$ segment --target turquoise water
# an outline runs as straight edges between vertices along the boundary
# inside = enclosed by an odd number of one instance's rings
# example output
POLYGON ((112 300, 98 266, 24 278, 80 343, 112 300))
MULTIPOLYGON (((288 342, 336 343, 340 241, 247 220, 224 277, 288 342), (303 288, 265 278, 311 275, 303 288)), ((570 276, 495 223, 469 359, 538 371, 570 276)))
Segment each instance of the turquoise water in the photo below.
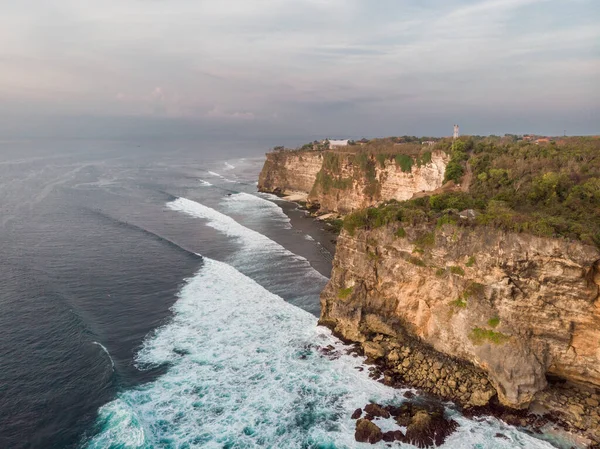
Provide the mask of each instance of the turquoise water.
MULTIPOLYGON (((168 367, 165 373, 152 382, 121 392, 116 399, 100 408, 97 424, 98 433, 84 444, 89 448, 335 448, 373 447, 354 442, 354 421, 350 419, 351 412, 371 401, 399 404, 403 399, 403 391, 389 388, 369 378, 366 370, 360 371, 363 360, 345 353, 347 348, 326 329, 318 326, 315 316, 285 301, 237 269, 269 265, 269 257, 276 257, 279 265, 286 269, 294 267, 294 277, 310 291, 324 280, 307 262, 261 234, 247 228, 223 213, 194 201, 180 198, 166 205, 169 210, 197 218, 199 226, 208 226, 236 241, 238 249, 227 262, 204 258, 201 268, 182 288, 172 309, 174 318, 147 337, 136 357, 136 364, 141 370, 163 366, 168 367), (335 346, 337 357, 326 357, 317 349, 329 345, 335 346)), ((490 418, 479 421, 468 420, 453 413, 461 428, 443 446, 449 448, 550 448, 548 444, 490 418), (494 437, 500 431, 509 439, 494 437)), ((245 207, 266 219, 281 220, 285 226, 285 218, 269 205, 263 204, 264 211, 254 203, 266 200, 239 195, 222 200, 222 211, 243 213, 245 207)), ((374 447, 386 447, 384 442, 374 447)), ((379 424, 385 428, 390 422, 379 424)))

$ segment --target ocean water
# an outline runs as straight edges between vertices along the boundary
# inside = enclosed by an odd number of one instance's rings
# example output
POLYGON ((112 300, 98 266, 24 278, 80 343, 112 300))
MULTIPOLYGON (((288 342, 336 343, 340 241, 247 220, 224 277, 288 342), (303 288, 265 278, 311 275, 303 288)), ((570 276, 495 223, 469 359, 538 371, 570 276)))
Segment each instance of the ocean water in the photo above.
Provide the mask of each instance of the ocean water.
MULTIPOLYGON (((354 442, 351 412, 372 400, 398 404, 404 400, 403 394, 369 378, 362 359, 345 353, 347 348, 326 329, 318 326, 319 296, 331 268, 330 235, 288 203, 255 191, 265 142, 16 142, 0 144, 0 235, 2 241, 0 306, 0 448, 339 448, 372 447, 354 442), (318 349, 330 345, 336 348, 332 357, 318 349)), ((448 408, 461 427, 443 446, 447 448, 549 448, 551 444, 491 418, 468 420, 448 408)))

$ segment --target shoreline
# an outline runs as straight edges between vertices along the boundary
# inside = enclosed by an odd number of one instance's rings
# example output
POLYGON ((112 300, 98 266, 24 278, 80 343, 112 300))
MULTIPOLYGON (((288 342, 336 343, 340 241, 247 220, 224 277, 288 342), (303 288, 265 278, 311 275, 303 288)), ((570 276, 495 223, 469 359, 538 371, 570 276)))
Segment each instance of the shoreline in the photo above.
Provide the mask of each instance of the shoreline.
MULTIPOLYGON (((585 417, 599 416, 600 408, 586 404, 586 400, 600 397, 600 389, 589 388, 570 382, 554 382, 541 392, 527 409, 514 409, 500 404, 494 391, 488 399, 484 397, 489 393, 489 382, 484 371, 468 363, 439 352, 409 335, 405 335, 398 347, 391 354, 383 355, 378 350, 381 343, 390 343, 386 337, 379 336, 361 343, 347 339, 333 328, 330 323, 320 320, 318 324, 330 328, 336 337, 351 347, 351 351, 367 358, 364 365, 369 365, 369 375, 372 379, 395 389, 411 389, 416 391, 415 398, 454 409, 467 418, 474 420, 485 417, 493 417, 534 436, 547 436, 540 439, 548 442, 558 449, 600 449, 599 437, 584 422, 585 417), (460 383, 464 386, 459 391, 452 387, 451 382, 460 383), (448 372, 445 380, 435 374, 444 371, 448 372), (486 399, 485 405, 477 405, 477 400, 486 399)), ((498 433, 497 438, 505 437, 498 433)))
MULTIPOLYGON (((363 344, 347 340, 340 333, 334 332, 335 336, 345 343, 353 347, 357 354, 366 356, 371 378, 393 388, 400 389, 410 388, 416 390, 416 397, 429 401, 454 408, 467 418, 476 420, 482 417, 493 417, 533 435, 544 435, 552 439, 561 440, 561 444, 548 441, 558 448, 600 449, 600 445, 586 435, 584 427, 575 425, 578 419, 564 414, 564 408, 584 402, 582 390, 577 385, 556 383, 549 386, 540 400, 534 402, 529 409, 518 410, 503 406, 494 398, 485 405, 476 405, 468 400, 473 394, 483 396, 495 395, 487 387, 487 378, 482 370, 438 352, 407 336, 396 361, 391 361, 384 357, 378 358, 376 349, 372 347, 375 342, 367 341, 363 344), (435 368, 454 372, 458 378, 468 379, 470 386, 462 395, 460 390, 453 391, 451 384, 438 388, 428 378, 430 370, 436 372, 435 368), (396 367, 398 360, 407 365, 405 371, 400 373, 396 367), (580 397, 581 401, 570 404, 569 398, 580 397)), ((317 229, 322 236, 335 237, 326 239, 321 244, 334 256, 337 236, 327 225, 322 217, 328 218, 335 214, 312 215, 304 202, 308 195, 301 192, 286 192, 275 196, 291 207, 282 207, 294 227, 302 229, 306 232, 308 228, 317 229)), ((594 413, 586 407, 581 414, 594 413)), ((319 325, 331 328, 327 323, 319 321, 319 325)), ((590 398, 596 397, 600 392, 590 394, 590 398)), ((498 438, 504 437, 499 433, 498 438)))
MULTIPOLYGON (((276 196, 278 199, 278 204, 286 215, 290 218, 290 222, 293 228, 302 231, 319 243, 328 254, 329 264, 331 270, 331 264, 335 255, 336 249, 337 236, 332 227, 321 216, 316 216, 311 214, 310 210, 306 205, 306 200, 309 193, 299 192, 287 192, 283 193, 273 192, 262 192, 258 190, 259 193, 264 193, 276 196)), ((330 278, 330 272, 323 274, 330 278)))

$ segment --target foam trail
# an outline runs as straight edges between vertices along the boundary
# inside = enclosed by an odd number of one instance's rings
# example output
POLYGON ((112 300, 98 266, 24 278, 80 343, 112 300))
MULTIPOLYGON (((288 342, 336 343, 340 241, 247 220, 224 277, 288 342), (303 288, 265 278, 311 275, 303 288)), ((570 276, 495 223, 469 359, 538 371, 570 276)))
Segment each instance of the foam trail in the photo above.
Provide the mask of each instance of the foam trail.
POLYGON ((105 346, 98 342, 94 341, 93 340, 92 344, 98 345, 106 354, 109 357, 111 364, 113 372, 115 370, 115 366, 114 361, 111 356, 109 352, 105 346))
POLYGON ((204 187, 212 186, 214 185, 204 180, 200 179, 199 178, 200 185, 204 187))
POLYGON ((245 217, 252 216, 258 221, 264 220, 266 215, 272 220, 283 223, 285 228, 291 229, 292 227, 290 219, 276 203, 260 196, 242 192, 225 197, 224 203, 230 212, 244 214, 245 217))
MULTIPOLYGON (((113 401, 100 408, 98 421, 99 433, 85 443, 89 449, 110 448, 142 449, 159 448, 240 448, 255 449, 267 447, 282 449, 318 448, 351 448, 368 447, 354 442, 354 421, 350 419, 351 412, 371 400, 384 403, 402 401, 402 392, 369 379, 367 370, 361 372, 355 369, 364 360, 344 353, 345 346, 326 329, 317 326, 315 317, 285 302, 227 264, 204 258, 203 267, 181 290, 175 303, 171 322, 158 329, 145 340, 136 358, 138 368, 151 368, 168 364, 168 371, 153 382, 123 392, 113 401), (323 355, 315 345, 326 346, 332 344, 339 358, 331 359, 323 355)), ((457 416, 460 426, 458 432, 442 447, 448 449, 505 449, 512 448, 544 449, 552 446, 494 421, 476 422, 457 416), (493 437, 500 430, 507 440, 493 437)), ((382 442, 371 447, 378 449, 388 447, 382 442)))
POLYGON ((209 174, 213 176, 217 177, 227 182, 233 183, 237 183, 237 181, 236 180, 232 180, 225 177, 218 173, 212 171, 208 171, 209 174))
POLYGON ((253 264, 259 259, 265 262, 272 260, 278 255, 285 258, 285 262, 290 265, 290 269, 302 270, 307 275, 318 281, 323 286, 328 279, 312 268, 306 259, 291 252, 267 237, 242 225, 230 217, 200 203, 184 198, 180 198, 167 204, 170 209, 184 213, 194 217, 207 220, 207 226, 211 227, 230 237, 237 239, 242 245, 238 261, 248 264, 253 264))

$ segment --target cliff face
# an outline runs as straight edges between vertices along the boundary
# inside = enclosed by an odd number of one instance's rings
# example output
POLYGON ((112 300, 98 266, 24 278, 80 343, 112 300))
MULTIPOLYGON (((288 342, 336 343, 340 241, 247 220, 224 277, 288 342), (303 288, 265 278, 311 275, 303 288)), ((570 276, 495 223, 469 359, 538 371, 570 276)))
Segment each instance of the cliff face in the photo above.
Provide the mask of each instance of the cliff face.
POLYGON ((396 350, 407 334, 416 337, 441 353, 470 362, 485 371, 503 404, 513 407, 525 407, 546 384, 546 375, 551 374, 569 380, 600 386, 600 251, 594 247, 566 241, 505 232, 485 227, 470 228, 445 225, 438 229, 412 227, 404 229, 405 237, 395 237, 395 225, 368 231, 359 229, 353 237, 344 231, 339 237, 331 280, 321 295, 322 311, 321 322, 332 327, 346 338, 363 343, 366 352, 385 358, 401 372, 402 358, 396 350))
POLYGON ((416 193, 435 190, 442 186, 446 166, 449 160, 448 155, 440 150, 429 154, 427 158, 419 163, 412 161, 408 167, 403 167, 390 157, 379 157, 326 151, 328 152, 291 152, 269 153, 259 179, 259 191, 282 193, 289 191, 301 191, 307 193, 309 203, 318 206, 324 212, 346 213, 392 199, 402 201, 410 198, 416 193))
POLYGON ((322 153, 314 152, 273 152, 267 154, 267 158, 259 176, 258 187, 259 191, 284 194, 283 193, 291 191, 309 193, 313 187, 318 173, 321 169, 323 162, 323 157, 322 153))

